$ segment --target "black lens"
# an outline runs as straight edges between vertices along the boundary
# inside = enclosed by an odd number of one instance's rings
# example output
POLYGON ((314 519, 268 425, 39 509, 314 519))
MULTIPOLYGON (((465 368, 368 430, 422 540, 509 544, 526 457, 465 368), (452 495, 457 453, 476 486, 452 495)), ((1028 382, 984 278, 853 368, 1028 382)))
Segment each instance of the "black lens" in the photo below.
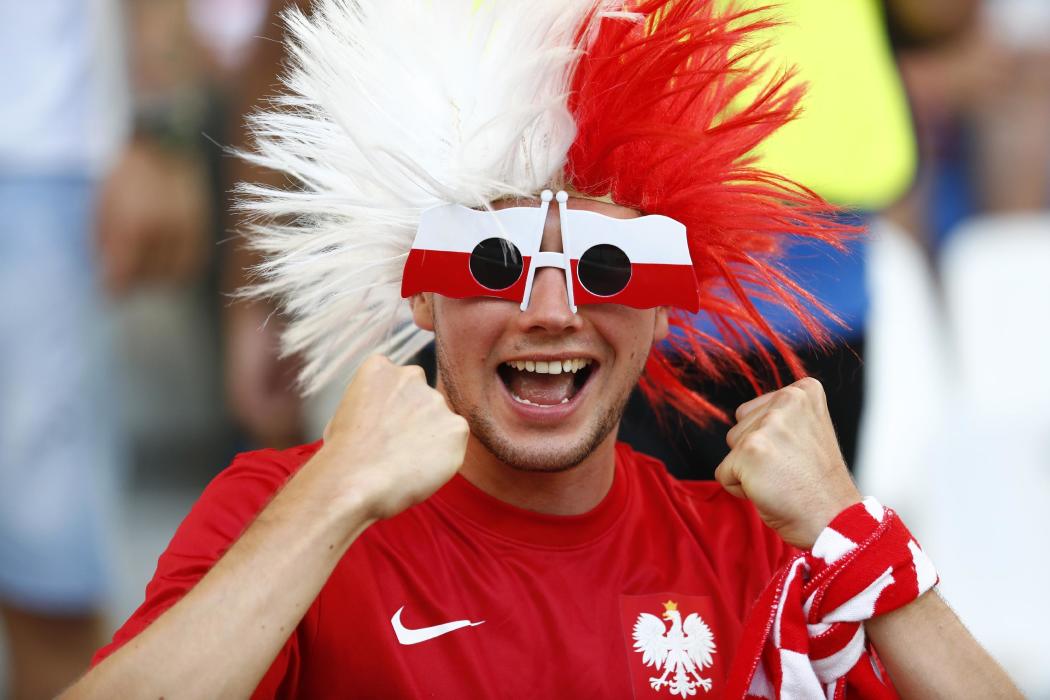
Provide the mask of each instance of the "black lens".
POLYGON ((580 283, 591 293, 600 296, 610 296, 623 290, 627 285, 631 277, 631 264, 627 255, 618 247, 608 244, 599 244, 588 249, 580 258, 577 271, 580 283))
POLYGON ((523 262, 520 252, 514 244, 504 238, 489 238, 479 243, 471 253, 469 264, 470 270, 476 281, 486 288, 496 291, 505 289, 513 285, 520 278, 523 268, 523 262))

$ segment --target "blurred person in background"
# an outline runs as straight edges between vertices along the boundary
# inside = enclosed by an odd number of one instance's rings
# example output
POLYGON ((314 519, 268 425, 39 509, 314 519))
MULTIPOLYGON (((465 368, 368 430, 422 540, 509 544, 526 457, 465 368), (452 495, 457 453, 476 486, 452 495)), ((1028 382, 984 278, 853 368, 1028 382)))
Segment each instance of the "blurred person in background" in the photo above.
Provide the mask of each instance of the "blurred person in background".
POLYGON ((0 81, 6 96, 0 111, 0 331, 0 609, 10 658, 8 695, 17 700, 51 697, 82 670, 105 633, 100 618, 111 591, 108 524, 124 450, 115 396, 109 302, 148 282, 179 282, 193 275, 204 257, 208 204, 199 161, 185 145, 194 128, 193 105, 178 94, 193 53, 185 51, 177 1, 122 4, 119 0, 60 0, 36 3, 4 3, 0 8, 0 81), (126 47, 132 57, 134 90, 128 90, 126 47), (133 29, 125 43, 125 26, 133 29))
MULTIPOLYGON (((759 38, 771 41, 759 58, 785 70, 793 66, 809 88, 798 117, 755 150, 762 167, 788 176, 854 214, 845 218, 866 229, 873 218, 908 192, 917 168, 917 151, 907 96, 898 70, 891 39, 904 32, 916 46, 940 41, 964 29, 980 3, 976 0, 917 3, 907 0, 865 0, 858 2, 818 3, 802 0, 778 2, 776 13, 784 21, 759 38)), ((778 332, 793 344, 809 374, 821 380, 828 395, 829 410, 848 466, 854 467, 865 396, 865 349, 869 296, 866 279, 867 233, 843 251, 821 243, 803 242, 792 249, 784 262, 786 269, 827 308, 828 314, 812 308, 832 337, 827 348, 805 343, 806 334, 796 319, 757 297, 753 300, 778 332)), ((667 421, 672 440, 657 439, 656 419, 640 396, 636 394, 626 416, 621 436, 643 451, 661 458, 678 477, 707 479, 729 450, 722 439, 724 425, 697 426, 672 415, 667 421)), ((746 382, 703 382, 700 390, 728 410, 746 400, 755 392, 746 382)), ((768 377, 770 384, 780 384, 792 371, 782 362, 779 376, 768 377)), ((698 322, 705 331, 718 335, 719 331, 702 318, 698 322)), ((766 4, 758 0, 748 0, 741 5, 754 8, 766 4)), ((755 361, 764 350, 755 349, 755 361)))
POLYGON ((1050 5, 1022 0, 991 0, 974 4, 983 11, 968 13, 958 31, 930 45, 897 28, 901 71, 912 100, 922 157, 916 185, 889 213, 892 219, 917 238, 936 268, 936 257, 953 229, 965 219, 979 213, 1031 212, 1046 208, 1050 200, 1050 5))
MULTIPOLYGON (((236 299, 227 303, 223 315, 226 391, 231 415, 254 445, 270 447, 288 447, 302 442, 308 434, 303 415, 303 403, 297 391, 295 379, 299 367, 296 358, 281 356, 279 340, 284 323, 273 305, 263 300, 236 299)), ((261 39, 253 42, 241 76, 234 89, 230 128, 235 148, 246 150, 250 142, 250 134, 244 115, 265 105, 268 96, 273 94, 285 55, 283 28, 278 16, 285 8, 308 5, 305 0, 268 0, 268 16, 261 39)), ((222 287, 231 296, 248 284, 251 268, 259 259, 247 248, 238 234, 224 247, 222 287)), ((230 163, 227 184, 229 190, 238 182, 282 183, 280 176, 255 166, 243 158, 230 163)), ((229 222, 235 232, 241 231, 243 223, 231 212, 229 222)))

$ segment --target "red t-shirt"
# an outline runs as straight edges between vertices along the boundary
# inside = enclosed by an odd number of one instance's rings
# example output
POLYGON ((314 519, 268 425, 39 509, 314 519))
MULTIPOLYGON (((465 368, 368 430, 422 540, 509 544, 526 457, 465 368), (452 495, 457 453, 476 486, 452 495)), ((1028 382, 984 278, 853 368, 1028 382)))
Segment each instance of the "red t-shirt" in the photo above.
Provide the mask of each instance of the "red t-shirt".
MULTIPOLYGON (((659 461, 635 452, 623 443, 617 445, 615 478, 609 494, 590 512, 576 516, 551 516, 523 510, 492 498, 458 475, 431 498, 393 518, 373 524, 351 546, 268 671, 253 697, 512 698, 671 697, 676 671, 684 673, 677 688, 692 684, 698 697, 718 697, 749 608, 776 569, 793 552, 761 522, 750 503, 732 497, 714 482, 679 482, 670 476, 659 461), (658 668, 635 644, 636 625, 651 647, 653 635, 692 641, 699 668, 691 677, 684 666, 658 668), (649 679, 665 679, 656 691, 649 679), (711 633, 706 636, 693 612, 711 633)), ((96 664, 174 605, 216 562, 287 479, 317 450, 317 444, 281 452, 269 450, 242 454, 208 486, 160 558, 143 604, 95 657, 96 664)))

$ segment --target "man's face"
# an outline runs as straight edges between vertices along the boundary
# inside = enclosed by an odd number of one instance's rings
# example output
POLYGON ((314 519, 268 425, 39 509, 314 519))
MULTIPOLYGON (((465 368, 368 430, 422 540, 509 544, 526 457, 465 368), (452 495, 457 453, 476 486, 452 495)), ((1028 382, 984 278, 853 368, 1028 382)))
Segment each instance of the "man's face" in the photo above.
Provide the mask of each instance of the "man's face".
MULTIPOLYGON (((614 304, 582 304, 574 315, 568 305, 564 271, 546 266, 536 271, 529 307, 523 313, 516 302, 489 298, 454 299, 427 293, 412 299, 415 323, 436 333, 439 385, 454 410, 469 421, 472 436, 499 460, 515 468, 532 471, 561 471, 577 465, 616 428, 630 393, 637 382, 653 342, 667 334, 667 317, 665 308, 641 310, 614 304)), ((568 206, 619 218, 636 218, 638 212, 613 204, 585 199, 570 199, 568 206)), ((551 207, 547 217, 541 251, 561 251, 561 230, 556 207, 551 207)), ((536 205, 535 201, 509 200, 495 207, 536 205)))

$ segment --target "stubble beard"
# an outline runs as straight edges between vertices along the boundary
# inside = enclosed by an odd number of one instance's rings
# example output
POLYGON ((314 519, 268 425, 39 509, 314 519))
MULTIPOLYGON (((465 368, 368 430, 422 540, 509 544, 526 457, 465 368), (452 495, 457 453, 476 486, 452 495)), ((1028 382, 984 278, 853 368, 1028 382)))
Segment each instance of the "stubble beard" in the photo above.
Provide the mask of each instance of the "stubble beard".
POLYGON ((543 449, 516 444, 508 438, 482 409, 466 401, 460 390, 457 376, 438 336, 436 340, 436 358, 439 375, 449 403, 454 411, 467 420, 471 434, 496 458, 510 467, 519 471, 553 473, 566 471, 578 465, 599 446, 618 425, 626 408, 631 389, 637 382, 637 376, 611 401, 607 403, 603 414, 589 424, 586 434, 572 444, 564 446, 549 446, 543 449))

